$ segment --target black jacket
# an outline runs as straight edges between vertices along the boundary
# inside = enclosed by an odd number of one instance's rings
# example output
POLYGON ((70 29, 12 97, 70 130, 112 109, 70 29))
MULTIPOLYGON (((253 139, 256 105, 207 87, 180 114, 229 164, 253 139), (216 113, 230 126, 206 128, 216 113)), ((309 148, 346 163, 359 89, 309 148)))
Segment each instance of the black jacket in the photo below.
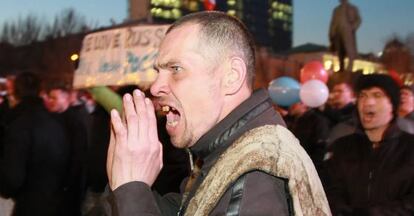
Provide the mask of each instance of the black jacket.
POLYGON ((64 128, 46 111, 40 99, 36 98, 26 98, 16 108, 22 112, 11 122, 10 126, 7 130, 4 146, 4 151, 0 163, 0 193, 4 196, 13 198, 15 202, 14 215, 59 215, 66 210, 62 208, 64 193, 64 180, 67 176, 67 168, 69 160, 69 146, 64 128))
POLYGON ((322 112, 317 109, 313 108, 308 110, 301 116, 294 120, 293 124, 289 128, 295 136, 299 139, 300 143, 305 150, 311 158, 316 167, 318 171, 320 167, 323 162, 323 158, 326 150, 325 147, 325 141, 330 129, 329 124, 329 120, 324 116, 322 112))
POLYGON ((64 128, 67 135, 70 148, 69 150, 70 154, 70 159, 68 167, 69 174, 66 179, 65 188, 67 194, 66 199, 67 208, 71 210, 65 214, 67 215, 74 216, 81 215, 81 205, 85 195, 86 187, 86 159, 90 130, 90 117, 83 105, 78 105, 76 106, 71 106, 65 111, 61 113, 54 113, 54 117, 59 120, 59 121, 64 128))
POLYGON ((372 144, 360 127, 354 134, 346 136, 337 140, 333 145, 333 157, 327 162, 328 172, 328 177, 326 182, 326 192, 334 215, 414 215, 414 136, 401 131, 394 123, 386 132, 379 148, 373 149, 372 144))
MULTIPOLYGON (((204 163, 201 169, 201 172, 189 193, 189 200, 194 194, 196 190, 218 158, 234 141, 246 132, 251 129, 268 124, 284 124, 281 118, 272 107, 272 103, 265 91, 259 90, 250 97, 202 137, 191 149, 194 155, 202 159, 204 163)), ((234 188, 229 188, 209 215, 224 215, 231 210, 230 206, 234 203, 238 203, 239 211, 239 215, 287 215, 291 214, 291 203, 286 180, 274 177, 259 171, 254 171, 244 175, 245 179, 242 196, 236 197, 232 193, 234 188)), ((107 215, 177 215, 181 201, 181 196, 177 194, 169 194, 163 197, 157 195, 153 195, 147 185, 141 182, 132 182, 121 186, 114 191, 108 198, 110 206, 107 206, 107 215)), ((188 204, 186 201, 183 205, 179 215, 183 215, 188 204)))

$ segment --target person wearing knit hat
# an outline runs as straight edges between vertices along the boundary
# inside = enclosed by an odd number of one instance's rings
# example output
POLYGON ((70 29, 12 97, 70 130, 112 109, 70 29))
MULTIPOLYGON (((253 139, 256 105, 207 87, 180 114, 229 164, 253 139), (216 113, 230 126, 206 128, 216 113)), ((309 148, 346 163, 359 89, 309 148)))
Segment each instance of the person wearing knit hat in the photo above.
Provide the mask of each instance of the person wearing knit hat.
POLYGON ((390 76, 378 74, 360 76, 355 85, 355 90, 357 98, 357 107, 359 123, 354 133, 338 139, 332 145, 333 149, 331 158, 326 163, 326 169, 325 188, 333 215, 414 215, 414 173, 412 167, 414 163, 414 135, 402 131, 397 124, 397 113, 400 99, 398 86, 390 76))
POLYGON ((412 86, 402 86, 400 89, 400 104, 398 112, 400 117, 408 119, 414 121, 414 85, 412 86))
POLYGON ((381 74, 373 74, 369 75, 364 75, 360 76, 355 85, 354 88, 355 91, 357 96, 364 90, 370 89, 376 87, 376 88, 380 88, 388 97, 391 103, 394 116, 392 117, 396 117, 400 101, 400 89, 398 85, 389 75, 381 74))

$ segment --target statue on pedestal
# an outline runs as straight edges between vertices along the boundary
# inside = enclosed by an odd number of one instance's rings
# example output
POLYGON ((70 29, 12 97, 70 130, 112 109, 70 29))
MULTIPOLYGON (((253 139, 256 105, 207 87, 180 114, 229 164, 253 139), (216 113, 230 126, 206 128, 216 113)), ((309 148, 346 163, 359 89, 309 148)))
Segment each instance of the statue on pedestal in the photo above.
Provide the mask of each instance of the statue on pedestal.
POLYGON ((349 3, 348 0, 340 0, 340 5, 335 8, 332 15, 329 32, 330 46, 330 50, 337 53, 339 58, 340 66, 340 71, 352 71, 354 58, 357 58, 358 53, 356 43, 356 32, 359 27, 361 23, 361 20, 358 9, 357 7, 349 3), (348 63, 345 69, 345 57, 348 57, 348 63))

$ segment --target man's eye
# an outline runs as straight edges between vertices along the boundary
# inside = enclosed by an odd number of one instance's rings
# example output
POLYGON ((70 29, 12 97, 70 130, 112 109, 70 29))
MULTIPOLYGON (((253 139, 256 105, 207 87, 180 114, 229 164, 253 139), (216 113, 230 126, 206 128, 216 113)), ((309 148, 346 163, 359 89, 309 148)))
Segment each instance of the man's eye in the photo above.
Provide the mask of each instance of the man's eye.
POLYGON ((375 93, 374 96, 376 98, 382 98, 384 95, 381 93, 375 93))
POLYGON ((360 94, 359 93, 358 98, 363 99, 361 98, 366 98, 366 95, 364 94, 360 94))
POLYGON ((175 72, 180 72, 182 69, 182 67, 178 66, 171 66, 172 71, 175 72))

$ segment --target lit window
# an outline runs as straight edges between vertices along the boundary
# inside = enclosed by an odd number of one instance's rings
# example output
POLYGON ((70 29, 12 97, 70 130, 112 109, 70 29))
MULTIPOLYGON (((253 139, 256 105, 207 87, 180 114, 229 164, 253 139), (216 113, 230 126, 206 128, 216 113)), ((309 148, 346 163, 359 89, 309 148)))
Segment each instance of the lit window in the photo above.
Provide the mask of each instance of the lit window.
POLYGON ((334 67, 334 71, 339 71, 340 67, 339 64, 335 64, 334 67))
POLYGON ((288 5, 287 4, 286 11, 287 12, 291 14, 292 12, 292 7, 288 5))
POLYGON ((162 17, 166 19, 171 19, 172 15, 171 11, 169 10, 164 10, 162 14, 162 17))
POLYGON ((160 8, 157 8, 155 14, 157 16, 161 16, 163 12, 164 11, 160 8))
POLYGON ((274 1, 276 2, 272 2, 272 7, 273 9, 277 9, 278 7, 278 2, 274 1))
POLYGON ((332 60, 326 60, 324 63, 324 67, 326 70, 330 70, 333 64, 332 60))
POLYGON ((279 11, 277 16, 278 16, 279 19, 283 20, 284 14, 282 11, 279 11))
POLYGON ((236 11, 234 10, 228 10, 227 13, 228 14, 232 16, 235 16, 236 15, 236 11))
POLYGON ((177 19, 181 17, 182 15, 181 11, 177 9, 173 9, 172 12, 172 17, 175 19, 177 19))
POLYGON ((234 6, 236 3, 236 1, 234 0, 228 0, 227 3, 229 6, 234 6))
POLYGON ((197 11, 198 9, 198 2, 194 1, 191 1, 189 4, 189 10, 192 11, 197 11))
POLYGON ((173 3, 173 7, 176 8, 180 8, 181 6, 181 1, 179 0, 174 0, 173 3))
POLYGON ((278 19, 278 13, 276 11, 272 13, 272 18, 274 19, 278 19))
POLYGON ((160 0, 151 0, 151 4, 153 4, 155 6, 159 6, 161 4, 160 0))

